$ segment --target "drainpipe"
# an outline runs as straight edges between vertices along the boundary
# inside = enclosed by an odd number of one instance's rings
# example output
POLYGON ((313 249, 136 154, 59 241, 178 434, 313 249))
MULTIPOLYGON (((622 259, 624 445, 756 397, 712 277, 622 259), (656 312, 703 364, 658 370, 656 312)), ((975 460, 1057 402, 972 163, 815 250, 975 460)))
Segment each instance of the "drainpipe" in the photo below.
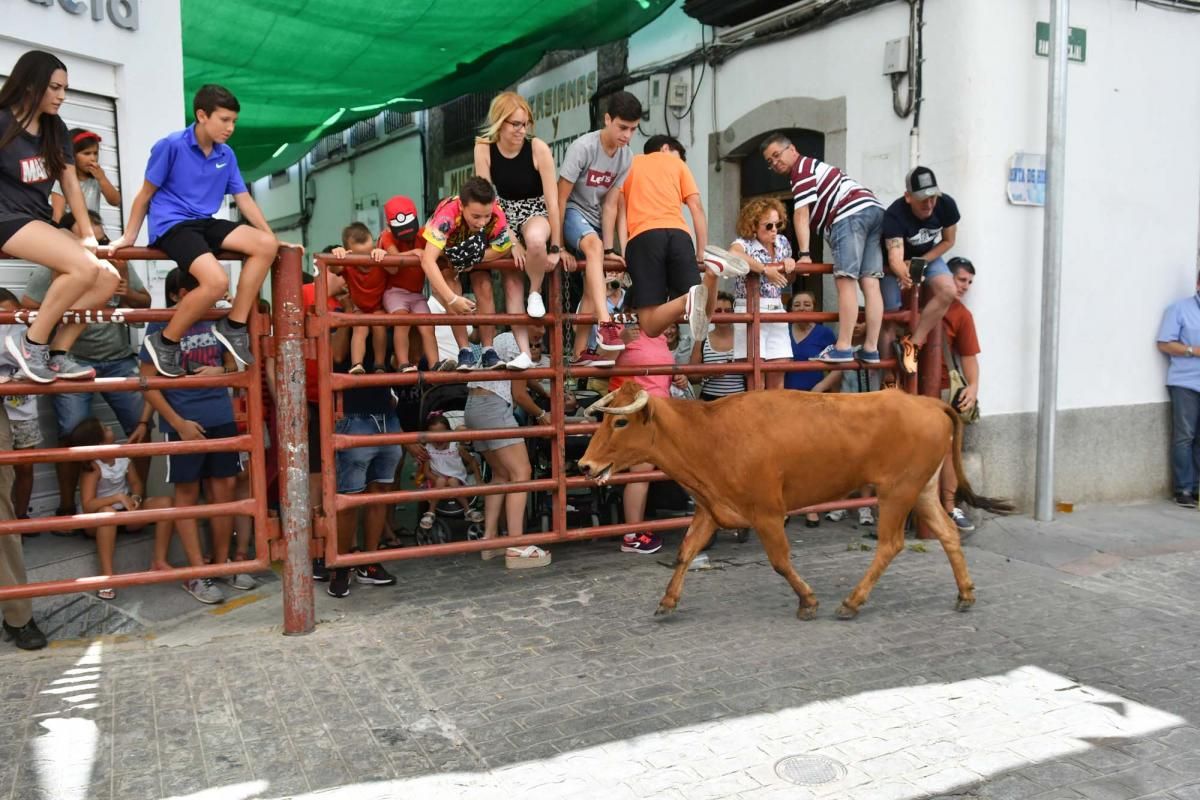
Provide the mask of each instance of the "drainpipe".
POLYGON ((1065 190, 1065 127, 1066 123, 1069 13, 1069 0, 1051 0, 1050 40, 1047 125, 1046 190, 1044 217, 1044 243, 1036 471, 1035 519, 1044 522, 1053 521, 1055 508, 1054 485, 1054 470, 1059 340, 1059 321, 1063 236, 1063 214, 1065 190))

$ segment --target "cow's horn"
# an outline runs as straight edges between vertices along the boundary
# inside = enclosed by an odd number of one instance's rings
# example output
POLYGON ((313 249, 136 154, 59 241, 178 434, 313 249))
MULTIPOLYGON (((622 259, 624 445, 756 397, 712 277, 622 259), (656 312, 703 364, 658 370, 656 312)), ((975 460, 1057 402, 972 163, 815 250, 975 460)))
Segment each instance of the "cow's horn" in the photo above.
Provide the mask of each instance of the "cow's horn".
POLYGON ((617 393, 616 391, 613 391, 593 403, 584 410, 584 414, 587 416, 592 416, 596 412, 604 410, 606 406, 610 403, 617 393))
POLYGON ((631 414, 640 410, 647 404, 649 397, 648 393, 644 389, 639 391, 633 402, 626 406, 614 407, 603 406, 598 409, 607 414, 626 415, 631 414))

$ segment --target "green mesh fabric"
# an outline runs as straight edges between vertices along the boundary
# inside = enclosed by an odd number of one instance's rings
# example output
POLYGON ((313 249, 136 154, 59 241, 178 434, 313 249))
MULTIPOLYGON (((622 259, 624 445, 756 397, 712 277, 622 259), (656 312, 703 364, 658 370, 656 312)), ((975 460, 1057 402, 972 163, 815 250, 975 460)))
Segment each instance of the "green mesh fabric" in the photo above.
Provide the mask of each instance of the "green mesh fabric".
POLYGON ((322 137, 389 109, 412 111, 437 105, 464 94, 497 90, 518 80, 549 50, 590 48, 626 37, 654 19, 672 4, 670 0, 275 0, 181 0, 186 98, 204 83, 222 83, 240 99, 241 113, 232 143, 246 178, 261 177, 295 162, 322 137))

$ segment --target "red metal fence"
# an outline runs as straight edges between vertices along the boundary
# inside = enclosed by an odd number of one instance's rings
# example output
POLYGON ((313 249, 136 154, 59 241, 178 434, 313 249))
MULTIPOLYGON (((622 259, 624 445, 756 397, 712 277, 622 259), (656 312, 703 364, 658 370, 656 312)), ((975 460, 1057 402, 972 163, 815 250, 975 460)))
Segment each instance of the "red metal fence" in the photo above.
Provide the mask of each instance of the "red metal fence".
MULTIPOLYGON (((224 386, 248 391, 248 433, 228 439, 0 453, 0 464, 86 460, 109 455, 134 456, 237 450, 250 452, 252 498, 225 504, 0 522, 0 535, 116 524, 142 524, 164 519, 249 515, 255 519, 255 561, 92 577, 0 589, 0 599, 53 594, 267 570, 272 560, 282 561, 285 634, 309 633, 315 624, 311 557, 324 557, 327 568, 344 568, 382 561, 451 555, 505 547, 512 543, 503 537, 356 553, 337 552, 337 511, 371 505, 406 503, 519 492, 552 493, 551 531, 521 535, 520 545, 544 545, 688 527, 691 517, 569 528, 566 493, 573 488, 593 486, 588 479, 566 475, 566 437, 592 433, 598 424, 566 422, 564 388, 569 380, 619 376, 745 374, 749 391, 763 388, 766 372, 861 369, 860 365, 829 365, 812 362, 764 362, 760 357, 758 329, 763 323, 835 322, 837 314, 820 312, 761 313, 757 275, 749 275, 746 313, 715 314, 714 321, 747 324, 748 360, 731 364, 571 369, 564 358, 565 331, 575 323, 595 323, 595 316, 563 313, 564 272, 549 272, 548 313, 538 321, 521 314, 348 314, 329 311, 323 301, 307 312, 302 301, 302 252, 285 246, 272 272, 273 331, 267 336, 266 319, 255 313, 251 323, 256 358, 275 357, 280 504, 278 521, 267 515, 262 390, 258 368, 223 377, 153 378, 35 385, 14 383, 4 390, 13 394, 224 386), (443 325, 456 324, 548 325, 550 367, 525 370, 352 375, 332 372, 331 334, 338 328, 360 325, 443 325), (336 394, 351 388, 514 379, 551 380, 550 424, 498 430, 419 431, 359 436, 335 433, 336 394), (551 477, 520 482, 344 495, 336 493, 335 452, 366 445, 480 441, 516 437, 551 440, 551 477), (322 479, 320 507, 310 507, 305 356, 317 358, 322 479)), ((936 395, 940 389, 940 331, 936 331, 920 356, 920 391, 936 395)), ((316 297, 327 297, 326 266, 374 264, 368 257, 317 255, 316 297)), ((663 472, 614 475, 609 485, 668 480, 663 472)), ((171 311, 121 311, 124 322, 166 321, 171 311)), ((918 300, 914 291, 905 310, 885 314, 885 319, 917 324, 918 300)), ((870 498, 824 503, 793 514, 873 505, 870 498)), ((160 252, 131 247, 119 255, 133 259, 162 259, 160 252)), ((384 266, 414 265, 416 254, 385 257, 384 266)), ((800 265, 806 274, 828 274, 831 264, 800 265)), ((488 262, 490 269, 517 269, 509 259, 488 262)), ((915 374, 904 381, 906 391, 919 390, 915 374)), ((895 369, 895 361, 887 358, 876 369, 895 369)), ((13 321, 15 314, 0 314, 0 322, 13 321)))
MULTIPOLYGON (((15 381, 4 386, 4 394, 16 395, 192 389, 223 387, 243 390, 247 397, 248 432, 234 437, 208 440, 105 445, 93 447, 62 447, 0 452, 0 465, 55 463, 109 458, 238 451, 249 453, 250 498, 225 503, 0 521, 0 536, 82 528, 89 529, 111 525, 137 527, 165 520, 202 519, 243 515, 253 517, 255 532, 255 560, 71 579, 0 588, 0 600, 87 591, 105 587, 114 588, 267 571, 271 567, 270 543, 279 533, 267 510, 267 479, 265 471, 264 425, 254 423, 263 419, 263 389, 260 369, 252 368, 231 375, 212 376, 104 378, 87 381, 60 381, 43 385, 15 381)), ((65 313, 63 321, 105 324, 167 322, 175 314, 172 310, 108 309, 65 313)), ((249 320, 253 352, 257 360, 269 354, 268 319, 255 312, 249 320)), ((163 259, 165 254, 144 248, 130 248, 120 252, 124 259, 163 259)), ((0 324, 28 323, 37 311, 0 312, 0 324)), ((225 314, 215 311, 206 315, 204 319, 218 319, 225 314)), ((240 257, 222 253, 224 259, 235 260, 240 257)))

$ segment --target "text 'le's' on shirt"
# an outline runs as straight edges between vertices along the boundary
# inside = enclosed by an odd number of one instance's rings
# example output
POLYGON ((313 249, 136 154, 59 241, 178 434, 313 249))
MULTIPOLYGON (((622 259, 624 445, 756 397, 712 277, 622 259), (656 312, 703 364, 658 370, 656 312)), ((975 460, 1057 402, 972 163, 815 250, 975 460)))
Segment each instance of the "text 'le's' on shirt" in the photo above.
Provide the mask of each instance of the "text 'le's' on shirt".
POLYGON ((846 175, 839 168, 810 157, 800 156, 792 167, 790 178, 796 206, 812 206, 809 219, 826 237, 836 222, 869 207, 883 208, 873 193, 846 175))
POLYGON ((209 218, 219 211, 226 195, 236 195, 248 192, 233 151, 228 145, 214 142, 210 153, 206 156, 197 143, 194 125, 160 139, 152 148, 144 178, 157 188, 149 204, 149 239, 153 243, 178 223, 209 218))
MULTIPOLYGON (((0 153, 0 223, 25 218, 50 221, 52 214, 49 198, 52 187, 60 176, 50 174, 42 152, 44 132, 34 135, 22 128, 0 153)), ((57 128, 64 159, 69 168, 74 164, 73 147, 65 124, 59 116, 42 114, 41 126, 52 125, 57 128)), ((12 126, 19 125, 11 109, 0 109, 0 136, 7 134, 12 126)))
POLYGON ((578 138, 569 146, 558 175, 574 184, 566 205, 578 209, 597 231, 601 224, 601 210, 604 198, 610 190, 620 188, 624 181, 634 156, 628 146, 619 146, 612 155, 607 154, 601 142, 601 131, 593 131, 578 138))

